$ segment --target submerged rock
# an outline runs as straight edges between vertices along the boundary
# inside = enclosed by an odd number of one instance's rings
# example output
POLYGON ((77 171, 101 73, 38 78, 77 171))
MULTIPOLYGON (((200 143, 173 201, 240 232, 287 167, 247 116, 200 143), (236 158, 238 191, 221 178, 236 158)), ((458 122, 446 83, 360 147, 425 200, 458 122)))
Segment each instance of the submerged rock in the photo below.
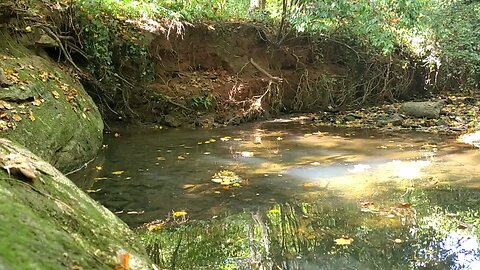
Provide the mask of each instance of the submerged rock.
POLYGON ((129 269, 127 268, 114 268, 123 265, 118 256, 128 254, 130 269, 151 269, 151 265, 143 248, 136 236, 118 217, 92 199, 52 166, 22 147, 7 140, 0 138, 0 161, 2 169, 0 169, 0 234, 0 269, 129 269), (29 165, 29 177, 23 173, 14 173, 12 167, 25 167, 29 165), (8 163, 11 157, 15 157, 16 163, 8 163), (8 165, 10 173, 6 170, 8 165))
POLYGON ((377 126, 381 126, 380 127, 389 125, 390 124, 394 126, 397 126, 402 124, 403 118, 398 114, 395 114, 391 115, 381 115, 379 116, 375 119, 377 126))
POLYGON ((399 110, 399 112, 406 115, 411 116, 422 118, 439 118, 441 110, 446 103, 443 101, 428 101, 426 102, 407 102, 402 104, 399 110))
POLYGON ((10 84, 3 83, 3 88, 0 92, 0 113, 1 111, 0 135, 18 142, 62 171, 70 171, 77 168, 95 156, 102 143, 103 123, 99 111, 80 83, 69 74, 61 69, 59 65, 47 58, 42 58, 23 46, 7 33, 0 31, 0 48, 2 59, 0 66, 3 70, 3 75, 10 84))

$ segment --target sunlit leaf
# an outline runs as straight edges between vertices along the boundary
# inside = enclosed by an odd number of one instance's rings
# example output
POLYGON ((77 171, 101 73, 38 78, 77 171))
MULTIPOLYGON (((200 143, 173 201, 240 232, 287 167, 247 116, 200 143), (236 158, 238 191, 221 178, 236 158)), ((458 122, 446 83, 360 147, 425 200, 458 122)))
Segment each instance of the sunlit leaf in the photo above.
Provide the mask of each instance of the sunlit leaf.
POLYGON ((101 189, 87 189, 86 192, 89 193, 95 193, 99 191, 101 191, 101 189))
POLYGON ((182 188, 184 189, 188 189, 193 188, 197 185, 191 184, 186 184, 185 185, 184 184, 182 188))
POLYGON ((159 156, 155 158, 159 161, 164 161, 167 159, 165 157, 159 156))
POLYGON ((399 238, 395 239, 394 238, 394 243, 399 244, 405 242, 401 239, 397 239, 399 238))
POLYGON ((252 152, 246 151, 244 151, 240 153, 242 157, 253 157, 254 155, 254 153, 252 152))
POLYGON ((334 240, 336 245, 351 245, 353 241, 353 239, 352 238, 348 238, 342 237, 343 238, 336 239, 334 240))
POLYGON ((111 173, 114 175, 120 175, 124 173, 124 171, 120 170, 119 171, 115 171, 111 173))
POLYGON ((96 171, 100 171, 104 168, 102 166, 95 166, 96 171))
POLYGON ((12 115, 12 119, 17 122, 19 122, 23 119, 22 118, 20 115, 15 113, 15 114, 12 115))
POLYGON ((52 93, 52 94, 55 99, 59 99, 59 93, 55 90, 54 90, 50 92, 52 93))
POLYGON ((147 230, 150 231, 158 231, 162 229, 163 229, 164 225, 165 224, 159 223, 155 224, 151 224, 147 225, 147 230))
POLYGON ((186 158, 184 156, 180 155, 176 157, 178 158, 176 159, 180 160, 184 160, 186 158))
POLYGON ((182 217, 187 215, 187 212, 185 211, 172 211, 173 218, 174 217, 182 217))

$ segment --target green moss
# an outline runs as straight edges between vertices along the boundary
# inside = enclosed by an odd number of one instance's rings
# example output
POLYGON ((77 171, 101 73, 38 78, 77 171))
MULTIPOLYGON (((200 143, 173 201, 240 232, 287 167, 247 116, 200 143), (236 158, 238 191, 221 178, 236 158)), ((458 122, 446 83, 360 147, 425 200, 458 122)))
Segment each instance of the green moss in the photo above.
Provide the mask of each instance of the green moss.
POLYGON ((18 142, 63 171, 69 171, 78 167, 95 156, 102 142, 103 123, 98 109, 81 85, 55 63, 48 59, 42 58, 15 42, 14 38, 4 32, 0 32, 0 51, 7 57, 0 65, 5 70, 9 70, 15 72, 20 80, 13 86, 2 90, 0 98, 9 102, 14 107, 6 112, 11 116, 15 113, 22 117, 21 121, 9 121, 15 125, 0 135, 18 142), (43 101, 38 107, 31 102, 35 99, 40 99, 43 101))
MULTIPOLYGON (((42 173, 33 184, 28 183, 8 175, 6 171, 0 170, 0 239, 0 269, 68 269, 72 266, 80 266, 84 269, 112 269, 117 262, 117 253, 123 250, 128 252, 133 259, 132 264, 136 264, 135 269, 143 269, 149 266, 149 262, 142 247, 137 240, 135 234, 121 221, 113 214, 93 200, 79 189, 70 181, 49 165, 21 148, 14 145, 14 152, 19 152, 37 162, 37 168, 48 173, 42 173)), ((0 155, 11 153, 1 146, 0 155)))

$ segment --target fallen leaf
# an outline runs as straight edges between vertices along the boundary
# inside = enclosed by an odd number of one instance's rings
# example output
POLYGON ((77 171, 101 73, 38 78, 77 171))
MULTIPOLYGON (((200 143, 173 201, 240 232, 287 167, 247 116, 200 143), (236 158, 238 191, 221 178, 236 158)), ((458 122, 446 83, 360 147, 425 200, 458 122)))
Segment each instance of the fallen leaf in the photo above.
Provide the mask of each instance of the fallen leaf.
POLYGON ((23 119, 22 118, 19 114, 14 113, 12 116, 12 119, 17 122, 19 122, 23 119))
POLYGON ((118 256, 119 264, 118 262, 115 266, 115 270, 130 270, 130 265, 129 261, 130 257, 129 253, 125 251, 121 251, 118 256))
POLYGON ((180 155, 176 158, 179 160, 183 160, 186 158, 184 156, 180 155))
POLYGON ((124 173, 124 171, 123 171, 119 170, 121 171, 115 171, 111 173, 114 175, 120 175, 124 173))
POLYGON ((185 211, 172 211, 173 218, 174 217, 182 217, 187 215, 187 212, 185 211))
POLYGON ((401 239, 397 239, 399 238, 395 239, 394 238, 394 243, 399 244, 405 242, 401 239))
POLYGON ((253 157, 254 153, 252 152, 244 151, 240 153, 242 157, 253 157))
POLYGON ((193 188, 197 185, 191 184, 185 184, 184 186, 183 184, 183 189, 188 189, 193 188))
POLYGON ((11 104, 3 100, 0 100, 0 109, 5 109, 9 110, 13 108, 11 104))
POLYGON ((32 27, 30 26, 26 26, 25 29, 26 32, 28 33, 32 32, 32 27))
POLYGON ((32 122, 36 120, 36 119, 32 111, 29 111, 28 113, 28 117, 32 122))
POLYGON ((165 224, 159 223, 155 224, 150 224, 146 226, 147 230, 152 232, 154 231, 158 231, 162 229, 163 229, 164 225, 165 224))
POLYGON ((164 161, 167 159, 165 157, 159 156, 156 158, 158 161, 164 161))
POLYGON ((352 244, 353 240, 352 238, 348 238, 342 237, 343 238, 336 239, 334 240, 336 245, 348 245, 352 244))
POLYGON ((87 189, 86 192, 89 193, 95 193, 99 191, 101 191, 101 189, 87 189))
POLYGON ((19 154, 15 154, 11 153, 11 154, 0 156, 0 161, 1 167, 5 169, 9 173, 20 175, 25 177, 29 180, 33 182, 37 178, 36 173, 36 169, 34 165, 29 158, 19 154))
POLYGON ((50 92, 52 93, 52 94, 55 99, 59 99, 59 93, 55 90, 54 90, 50 92))
POLYGON ((104 168, 102 166, 95 166, 96 171, 100 171, 104 168))

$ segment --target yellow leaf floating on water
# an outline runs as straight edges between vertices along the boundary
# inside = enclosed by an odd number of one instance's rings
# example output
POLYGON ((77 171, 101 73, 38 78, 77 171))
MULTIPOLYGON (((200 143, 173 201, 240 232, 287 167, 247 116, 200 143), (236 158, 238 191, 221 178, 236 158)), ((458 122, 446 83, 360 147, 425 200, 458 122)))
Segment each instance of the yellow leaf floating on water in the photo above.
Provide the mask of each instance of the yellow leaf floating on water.
POLYGON ((179 160, 183 160, 186 158, 184 156, 180 155, 176 158, 179 160))
POLYGON ((94 180, 97 181, 102 180, 106 180, 110 178, 107 177, 95 177, 94 180))
POLYGON ((252 152, 244 151, 240 153, 242 157, 253 157, 254 153, 252 152))
POLYGON ((26 26, 25 29, 25 31, 29 33, 32 32, 32 27, 30 26, 26 26))
POLYGON ((96 171, 100 171, 104 168, 101 166, 97 166, 95 167, 96 171))
POLYGON ((230 139, 232 138, 230 136, 226 136, 219 139, 224 142, 231 140, 230 139))
POLYGON ((111 173, 114 175, 120 175, 124 173, 124 171, 115 171, 111 173))
POLYGON ((165 157, 159 156, 156 158, 158 161, 164 161, 167 159, 165 157))
POLYGON ((212 139, 214 138, 210 139, 209 138, 209 142, 213 143, 216 142, 216 139, 212 139))
POLYGON ((336 239, 334 240, 336 245, 351 245, 353 241, 353 239, 352 238, 348 238, 342 237, 343 238, 336 239))
POLYGON ((172 211, 173 218, 174 217, 182 217, 187 215, 187 212, 185 211, 172 211))

